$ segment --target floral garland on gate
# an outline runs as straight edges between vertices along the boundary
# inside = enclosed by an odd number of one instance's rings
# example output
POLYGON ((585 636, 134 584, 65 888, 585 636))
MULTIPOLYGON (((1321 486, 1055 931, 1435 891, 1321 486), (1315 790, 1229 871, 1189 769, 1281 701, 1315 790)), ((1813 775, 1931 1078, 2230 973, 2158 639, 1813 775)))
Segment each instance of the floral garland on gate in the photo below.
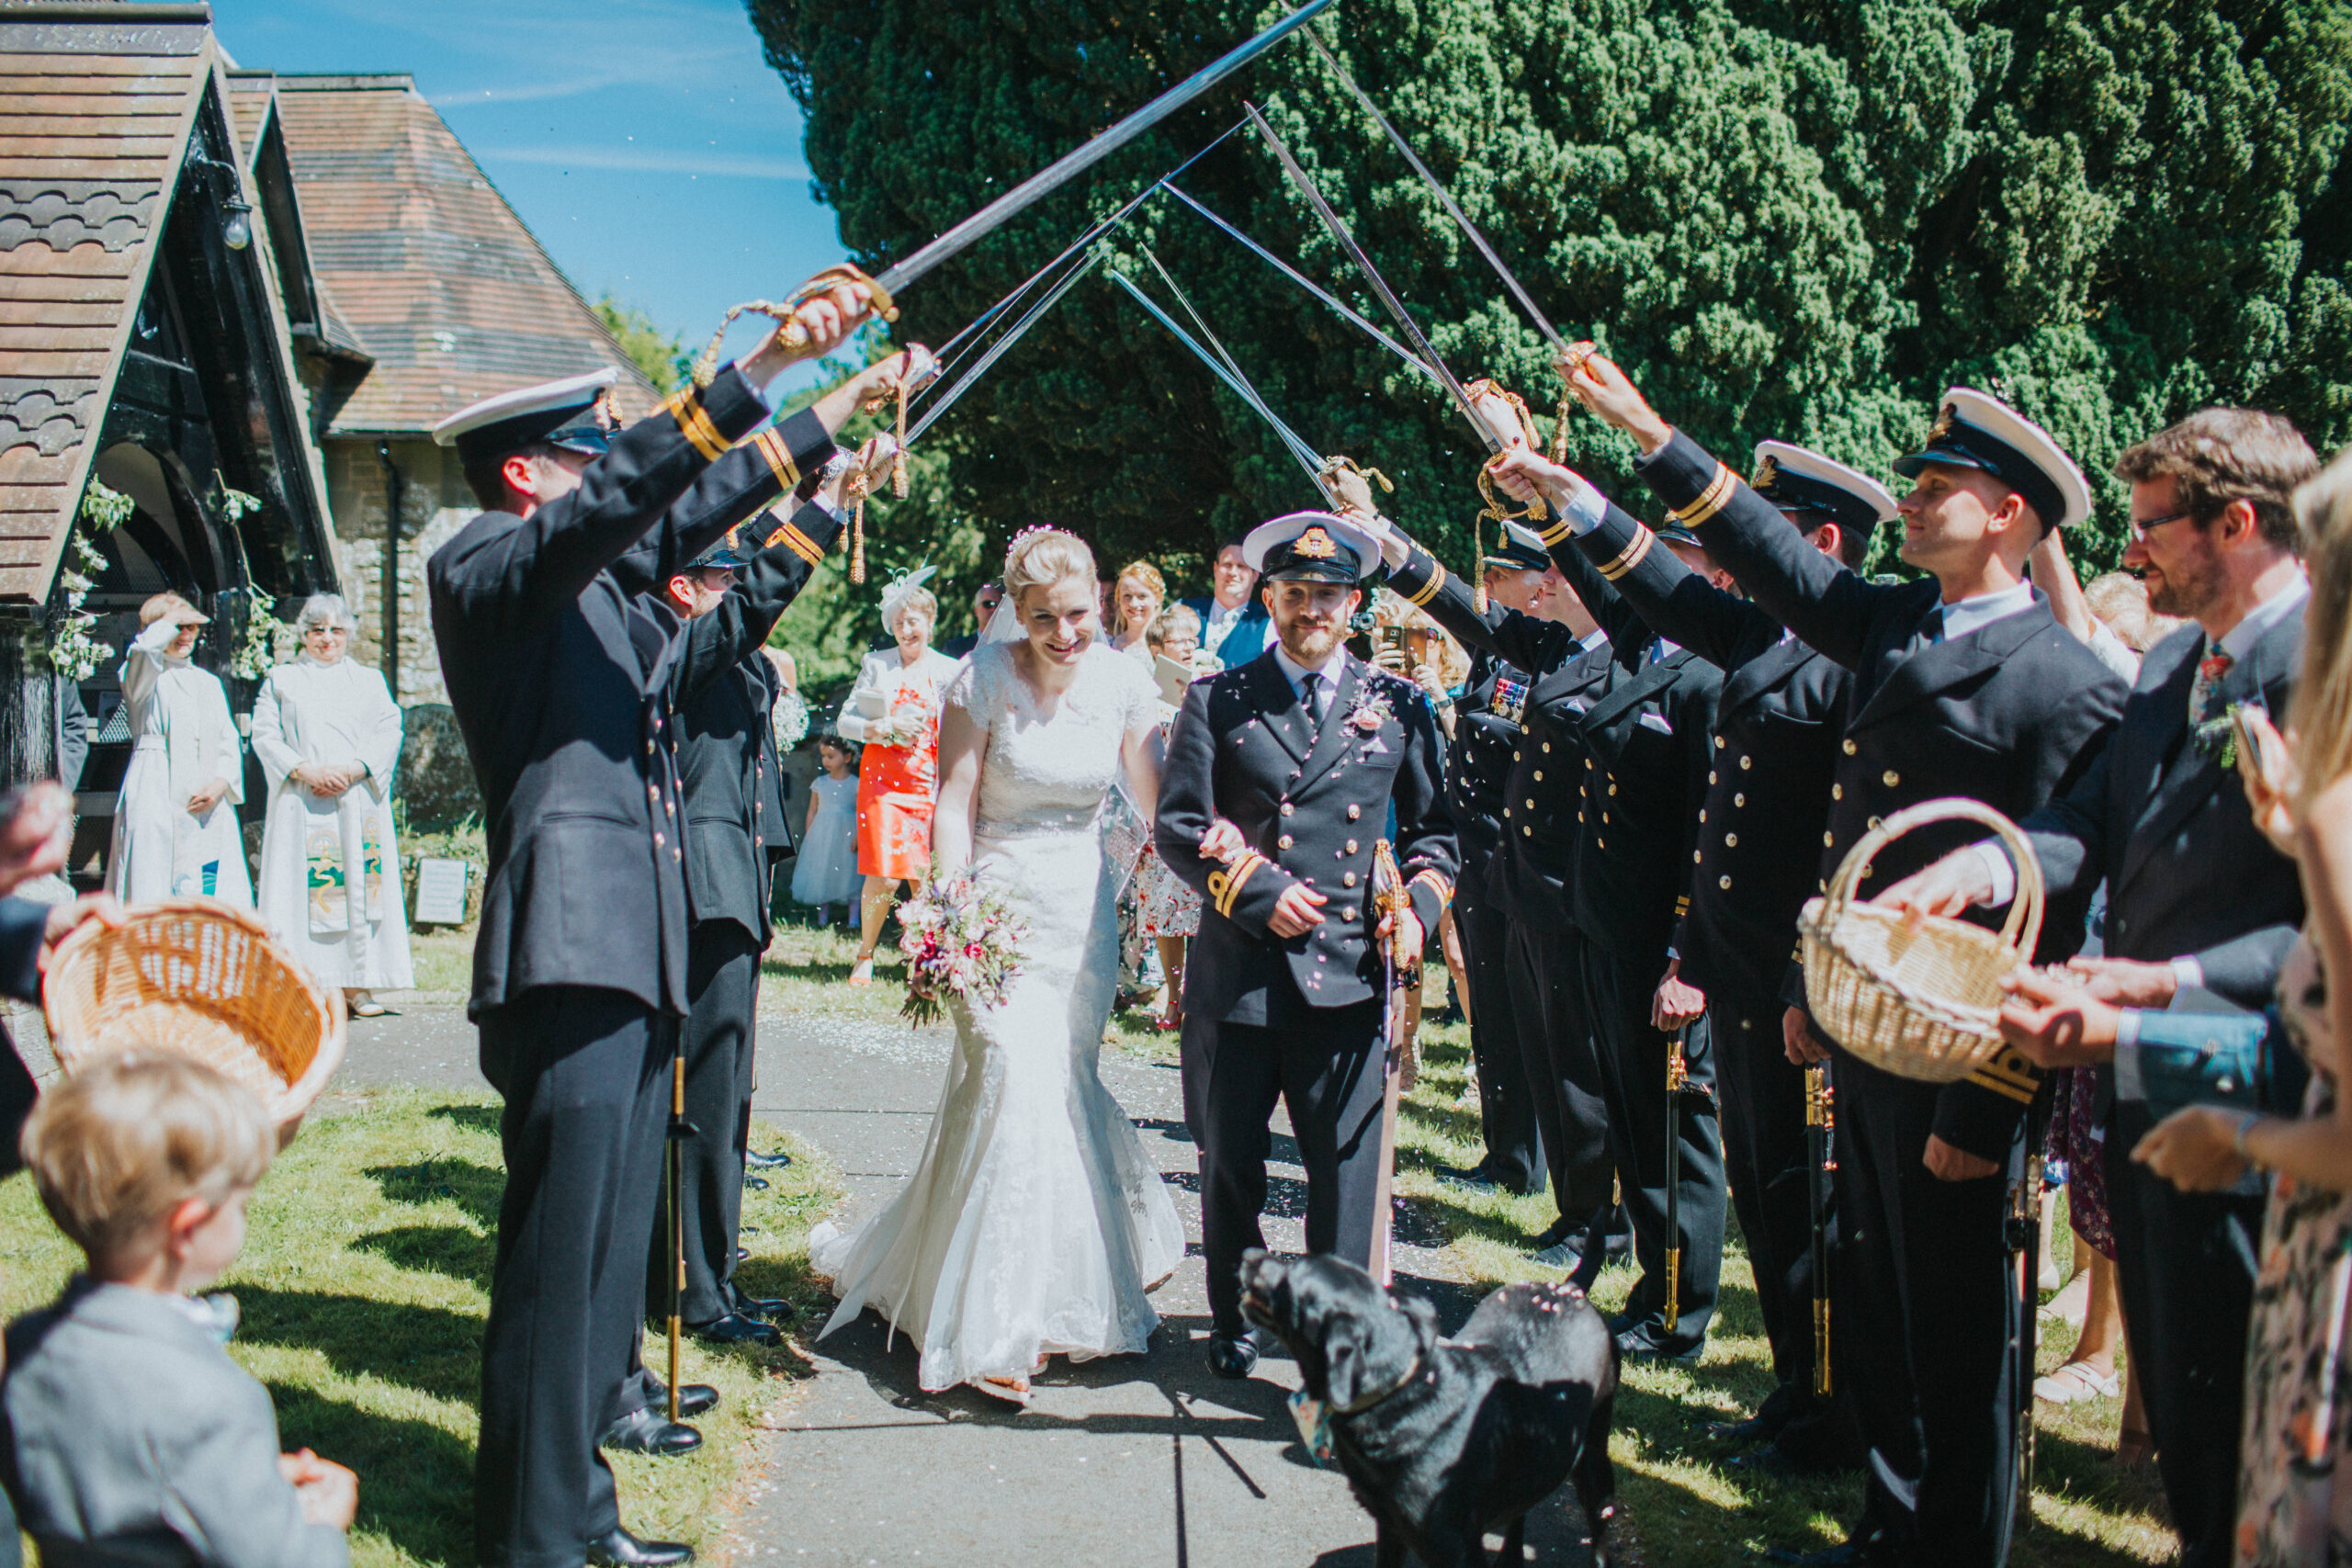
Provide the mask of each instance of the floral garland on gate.
POLYGON ((90 636, 89 629, 95 618, 82 610, 97 577, 108 564, 96 540, 126 523, 136 507, 132 500, 94 477, 88 482, 66 545, 69 560, 58 577, 59 604, 47 622, 47 642, 42 651, 52 672, 77 682, 96 671, 110 649, 90 636))

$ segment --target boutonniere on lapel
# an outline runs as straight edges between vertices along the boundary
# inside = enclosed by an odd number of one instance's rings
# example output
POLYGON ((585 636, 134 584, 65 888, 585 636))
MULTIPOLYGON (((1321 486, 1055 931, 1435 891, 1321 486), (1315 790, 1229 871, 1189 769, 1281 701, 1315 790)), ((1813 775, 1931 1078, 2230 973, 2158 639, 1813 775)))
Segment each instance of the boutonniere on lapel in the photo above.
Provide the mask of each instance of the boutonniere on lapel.
POLYGON ((1345 721, 1349 727, 1367 736, 1376 735, 1383 727, 1394 720, 1395 713, 1387 697, 1366 685, 1361 688, 1345 721))
POLYGON ((2199 752, 2225 773, 2235 767, 2237 762, 2237 716, 2241 710, 2251 710, 2267 715, 2267 707, 2259 700, 2232 703, 2222 714, 2197 724, 2192 733, 2193 742, 2199 752))

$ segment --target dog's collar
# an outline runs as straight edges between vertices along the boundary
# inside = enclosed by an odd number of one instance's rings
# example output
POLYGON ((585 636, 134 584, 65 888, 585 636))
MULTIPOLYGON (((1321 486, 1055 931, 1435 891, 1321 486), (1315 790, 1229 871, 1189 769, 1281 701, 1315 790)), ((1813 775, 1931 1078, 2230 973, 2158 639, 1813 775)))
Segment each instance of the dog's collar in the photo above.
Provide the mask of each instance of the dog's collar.
POLYGON ((1335 1415, 1351 1416, 1367 1411, 1397 1393, 1414 1379, 1421 1366, 1421 1358, 1417 1352, 1400 1377, 1383 1388, 1349 1404, 1332 1404, 1331 1409, 1335 1415))

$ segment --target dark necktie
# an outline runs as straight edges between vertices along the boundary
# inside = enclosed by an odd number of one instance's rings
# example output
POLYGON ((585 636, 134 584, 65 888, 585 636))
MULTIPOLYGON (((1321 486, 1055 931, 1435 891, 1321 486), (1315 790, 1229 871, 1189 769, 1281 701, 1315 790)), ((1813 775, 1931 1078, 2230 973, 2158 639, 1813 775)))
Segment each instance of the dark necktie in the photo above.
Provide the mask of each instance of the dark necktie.
POLYGON ((2193 729, 2220 717, 2226 710, 2221 695, 2221 687, 2235 660, 2218 644, 2209 641, 2197 668, 2189 698, 2189 721, 2193 729))
POLYGON ((1302 706, 1307 721, 1308 733, 1311 739, 1318 734, 1322 715, 1321 711, 1323 677, 1317 671, 1307 671, 1302 677, 1300 694, 1302 706))

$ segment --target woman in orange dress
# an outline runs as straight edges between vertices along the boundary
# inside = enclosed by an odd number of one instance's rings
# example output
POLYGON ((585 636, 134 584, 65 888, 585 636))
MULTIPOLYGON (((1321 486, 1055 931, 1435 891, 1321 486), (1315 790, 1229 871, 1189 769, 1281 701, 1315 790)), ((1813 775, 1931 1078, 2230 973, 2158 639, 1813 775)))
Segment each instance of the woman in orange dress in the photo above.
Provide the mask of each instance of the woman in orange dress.
POLYGON ((937 739, 941 693, 961 664, 928 646, 938 611, 935 597, 920 584, 933 572, 927 568, 894 581, 883 591, 883 620, 897 646, 867 654, 836 726, 844 739, 863 746, 858 773, 857 828, 859 867, 865 876, 862 898, 862 942, 849 979, 853 985, 869 985, 885 916, 901 882, 924 882, 931 861, 931 830, 937 784, 937 739))

